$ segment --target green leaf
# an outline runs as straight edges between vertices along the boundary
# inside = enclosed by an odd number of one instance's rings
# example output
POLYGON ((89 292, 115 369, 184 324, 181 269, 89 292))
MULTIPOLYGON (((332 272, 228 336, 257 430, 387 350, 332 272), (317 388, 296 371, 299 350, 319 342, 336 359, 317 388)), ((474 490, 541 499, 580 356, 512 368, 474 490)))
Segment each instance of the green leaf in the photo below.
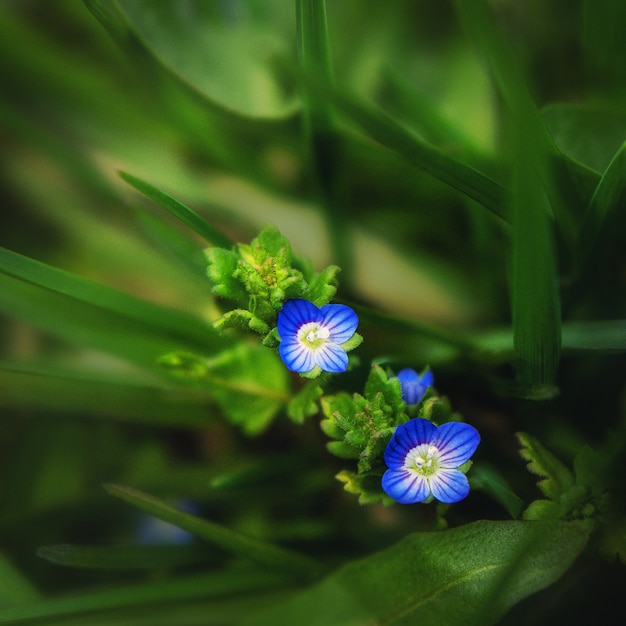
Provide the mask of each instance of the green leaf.
POLYGON ((147 570, 162 570, 205 563, 215 560, 215 555, 194 545, 127 545, 105 546, 87 546, 64 544, 39 548, 36 552, 38 556, 57 565, 85 570, 112 572, 127 572, 147 570))
POLYGON ((473 463, 470 482, 473 489, 481 489, 503 506, 512 518, 517 519, 521 516, 524 506, 523 500, 518 496, 514 492, 502 474, 494 467, 488 463, 483 461, 473 463))
POLYGON ((382 111, 362 102, 356 97, 339 88, 335 88, 308 75, 300 77, 307 89, 324 96, 343 116, 359 126, 369 137, 397 153, 410 163, 465 195, 473 199, 497 216, 504 219, 508 218, 505 203, 505 191, 501 185, 482 172, 454 158, 424 141, 389 115, 382 111))
MULTIPOLYGON (((512 231, 512 291, 511 295, 517 379, 522 383, 529 385, 547 385, 554 383, 560 352, 560 304, 558 286, 558 274, 550 215, 551 209, 547 193, 552 185, 552 166, 560 157, 542 121, 526 87, 511 51, 495 27, 487 3, 483 0, 471 4, 456 0, 455 5, 458 13, 484 56, 495 83, 510 111, 509 121, 513 131, 513 180, 509 200, 512 231)), ((561 210, 561 202, 552 196, 552 207, 564 232, 570 239, 573 235, 570 215, 561 210)))
POLYGON ((288 373, 282 362, 274 352, 262 346, 251 344, 239 344, 233 348, 226 351, 207 361, 208 371, 204 380, 213 397, 229 420, 250 435, 256 435, 265 430, 276 415, 289 401, 289 384, 288 373))
POLYGON ((574 477, 564 464, 559 460, 535 438, 525 433, 521 432, 516 434, 522 446, 520 453, 523 458, 528 461, 528 469, 534 474, 543 478, 538 485, 546 497, 556 502, 574 485, 574 477))
POLYGON ((123 374, 116 377, 95 371, 78 371, 64 367, 57 363, 35 362, 24 363, 0 361, 0 386, 3 390, 3 406, 8 407, 17 407, 50 411, 64 415, 75 415, 81 418, 104 417, 118 421, 132 421, 175 426, 181 428, 204 428, 210 421, 206 405, 210 398, 208 391, 203 394, 195 390, 184 389, 179 386, 159 386, 155 380, 147 380, 124 369, 123 374))
POLYGON ((626 115, 622 108, 615 109, 560 102, 549 105, 541 109, 541 116, 561 150, 580 163, 584 164, 595 172, 604 172, 621 145, 626 135, 626 115))
POLYGON ((611 235, 610 229, 611 219, 619 210, 624 208, 626 200, 625 190, 626 186, 626 143, 624 143, 612 159, 596 188, 590 202, 581 228, 576 251, 576 265, 579 271, 584 267, 593 253, 607 237, 611 235))
POLYGON ((289 402, 287 409, 287 413, 291 420, 298 424, 303 424, 306 418, 316 414, 319 410, 318 403, 323 394, 322 381, 325 382, 325 378, 308 381, 302 388, 289 402))
POLYGON ((9 560, 4 554, 0 553, 0 580, 2 583, 0 586, 0 610, 11 607, 29 605, 39 600, 40 596, 36 589, 20 572, 9 560))
POLYGON ((246 622, 244 626, 260 626, 280 624, 298 624, 302 626, 364 626, 372 624, 438 626, 466 626, 470 624, 492 625, 517 602, 555 582, 570 566, 586 544, 587 534, 579 526, 557 521, 535 522, 510 521, 506 522, 479 521, 465 526, 443 531, 411 534, 390 548, 366 558, 346 565, 314 587, 246 622))
POLYGON ((157 623, 156 619, 171 605, 176 605, 175 624, 181 615, 181 605, 188 604, 200 599, 238 597, 239 602, 249 593, 256 593, 288 586, 291 582, 283 574, 249 568, 233 568, 197 575, 180 577, 170 580, 163 580, 86 592, 69 596, 30 602, 22 606, 0 610, 0 624, 45 624, 52 623, 59 625, 79 623, 84 625, 117 623, 116 615, 107 612, 133 608, 131 615, 135 615, 138 608, 144 611, 158 607, 157 615, 149 623, 157 623), (75 622, 76 616, 88 616, 85 621, 75 622), (97 621, 99 617, 104 617, 103 622, 97 621))
POLYGON ((83 278, 4 248, 0 248, 0 273, 43 288, 60 295, 64 298, 70 298, 103 310, 102 316, 109 312, 142 324, 145 329, 162 332, 177 334, 191 341, 200 341, 204 344, 209 336, 214 335, 215 341, 221 343, 210 326, 198 318, 180 311, 151 303, 132 296, 112 288, 83 278))
POLYGON ((183 204, 161 190, 151 184, 123 171, 117 172, 122 179, 141 193, 156 203, 189 227, 209 243, 213 244, 214 246, 227 249, 232 247, 232 243, 229 238, 213 227, 195 212, 183 204))
MULTIPOLYGON (((271 60, 290 51, 287 33, 279 29, 284 23, 284 12, 258 2, 255 11, 243 10, 232 13, 217 3, 194 2, 189 10, 177 3, 163 3, 157 0, 120 0, 117 5, 123 14, 125 24, 121 24, 117 14, 109 20, 110 26, 124 38, 124 30, 129 29, 155 59, 177 78, 215 106, 229 113, 259 119, 280 119, 293 114, 299 105, 294 90, 287 89, 271 60)), ((100 2, 97 7, 106 17, 117 7, 100 2)), ((289 27, 295 22, 292 17, 289 27)))
POLYGON ((104 488, 111 494, 162 520, 185 530, 191 534, 228 552, 272 569, 303 578, 312 578, 318 573, 318 566, 312 559, 291 551, 234 531, 209 521, 181 511, 150 495, 129 487, 107 483, 104 488))

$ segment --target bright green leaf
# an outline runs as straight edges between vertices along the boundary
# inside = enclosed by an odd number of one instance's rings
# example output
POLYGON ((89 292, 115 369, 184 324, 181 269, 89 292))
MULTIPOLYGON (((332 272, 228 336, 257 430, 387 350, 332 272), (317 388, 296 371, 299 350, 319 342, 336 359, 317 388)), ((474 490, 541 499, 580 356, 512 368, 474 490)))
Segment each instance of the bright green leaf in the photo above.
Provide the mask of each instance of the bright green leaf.
POLYGON ((513 604, 553 583, 568 569, 585 545, 588 536, 579 526, 561 522, 502 522, 480 521, 464 526, 438 532, 413 533, 386 550, 345 566, 308 591, 303 592, 293 599, 246 622, 246 626, 273 626, 277 624, 298 624, 302 626, 355 626, 375 624, 394 626, 418 624, 422 626, 465 626, 469 624, 493 625, 513 604))

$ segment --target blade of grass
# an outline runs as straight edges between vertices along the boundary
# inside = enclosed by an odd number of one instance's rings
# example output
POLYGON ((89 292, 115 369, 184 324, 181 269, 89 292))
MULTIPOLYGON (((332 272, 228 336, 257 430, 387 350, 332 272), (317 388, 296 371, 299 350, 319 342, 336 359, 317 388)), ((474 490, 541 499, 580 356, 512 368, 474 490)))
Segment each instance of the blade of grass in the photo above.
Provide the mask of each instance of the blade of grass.
POLYGON ((475 44, 483 56, 497 88, 507 106, 515 117, 524 120, 524 132, 530 134, 531 140, 535 147, 535 159, 541 160, 540 174, 562 233, 569 246, 573 245, 576 229, 575 221, 577 217, 572 213, 572 209, 581 203, 569 192, 574 186, 565 184, 572 176, 570 170, 576 163, 565 162, 540 116, 510 48, 496 27, 487 2, 480 0, 471 3, 460 0, 455 0, 456 11, 475 44), (557 190, 555 182, 557 178, 562 181, 557 190))
POLYGON ((175 332, 144 320, 140 321, 59 293, 7 275, 0 272, 0 308, 13 317, 78 346, 90 348, 125 359, 157 374, 163 374, 163 370, 157 363, 161 356, 174 350, 199 351, 210 354, 227 345, 223 340, 218 342, 210 331, 204 334, 188 332, 183 337, 181 332, 175 332))
MULTIPOLYGON (((334 259, 347 277, 346 283, 350 284, 351 269, 353 262, 350 252, 348 221, 344 209, 345 203, 342 199, 341 181, 342 163, 342 143, 332 121, 328 104, 313 92, 305 90, 302 97, 304 130, 305 140, 309 155, 309 168, 311 177, 319 194, 334 259)), ((332 85, 331 55, 329 46, 325 0, 296 0, 297 43, 300 63, 306 72, 313 73, 332 85)))
POLYGON ((0 611, 5 608, 16 607, 33 603, 40 599, 40 594, 32 585, 13 565, 4 554, 0 553, 0 611))
POLYGON ((122 572, 148 570, 159 570, 215 561, 215 556, 210 551, 201 549, 196 545, 136 545, 90 546, 64 544, 44 547, 37 549, 37 556, 58 565, 85 570, 122 572))
POLYGON ((63 295, 76 300, 127 318, 140 323, 151 329, 179 335, 192 342, 199 341, 205 344, 209 336, 218 342, 217 335, 210 325, 195 317, 177 310, 154 304, 119 291, 115 289, 83 278, 1 247, 0 249, 0 273, 63 295))
MULTIPOLYGON (((559 360, 561 336, 561 317, 558 274, 551 222, 549 197, 554 159, 560 157, 542 121, 516 66, 510 50, 495 27, 487 4, 482 1, 468 3, 456 0, 455 5, 459 15, 483 54, 497 86, 510 111, 513 148, 513 179, 510 197, 512 231, 511 238, 511 300, 517 381, 523 385, 545 387, 553 384, 559 360)), ((558 217, 561 226, 570 242, 572 235, 571 215, 562 212, 558 217)), ((551 197, 555 211, 561 207, 560 199, 551 197)))
POLYGON ((361 101, 354 96, 338 88, 334 88, 311 75, 300 75, 299 78, 308 90, 322 95, 345 117, 361 128, 369 137, 400 155, 410 163, 477 202, 497 216, 505 220, 508 219, 505 203, 506 192, 501 185, 482 172, 452 157, 421 139, 414 133, 399 123, 383 111, 361 101))
POLYGON ((593 251, 602 244, 602 234, 608 234, 611 217, 618 208, 624 206, 626 183, 626 143, 624 143, 615 155, 600 180, 591 199, 579 234, 576 252, 577 268, 579 272, 583 270, 592 255, 593 251))
POLYGON ((561 340, 561 319, 557 264, 552 235, 551 222, 547 209, 547 200, 537 167, 532 133, 525 133, 526 126, 521 119, 518 126, 518 146, 511 202, 512 209, 511 274, 511 300, 517 381, 523 384, 543 386, 553 384, 558 366, 561 340))
POLYGON ((318 574, 318 565, 313 559, 257 539, 236 532, 224 527, 181 511, 150 495, 129 487, 109 483, 104 486, 107 492, 148 513, 162 520, 175 525, 198 537, 231 553, 279 571, 303 578, 311 578, 318 574))
POLYGON ((147 182, 126 172, 120 171, 118 173, 121 178, 131 186, 163 208, 190 228, 209 243, 215 246, 229 249, 232 245, 230 239, 207 222, 195 212, 171 196, 147 182))
POLYGON ((289 585, 291 581, 278 573, 239 568, 233 568, 201 575, 181 577, 174 580, 156 581, 113 589, 93 591, 66 597, 33 602, 23 606, 0 610, 0 624, 40 623, 44 624, 56 618, 69 618, 84 614, 99 614, 124 608, 163 606, 205 598, 217 598, 240 594, 270 590, 289 585))
POLYGON ((153 424, 169 425, 184 428, 203 428, 211 420, 206 409, 211 400, 208 392, 202 393, 177 386, 163 388, 155 385, 156 381, 144 382, 131 380, 134 374, 125 369, 119 380, 93 372, 74 372, 64 369, 58 364, 39 363, 26 365, 0 361, 0 387, 2 391, 0 406, 39 409, 63 415, 76 415, 82 418, 97 416, 122 421, 134 421, 153 424))

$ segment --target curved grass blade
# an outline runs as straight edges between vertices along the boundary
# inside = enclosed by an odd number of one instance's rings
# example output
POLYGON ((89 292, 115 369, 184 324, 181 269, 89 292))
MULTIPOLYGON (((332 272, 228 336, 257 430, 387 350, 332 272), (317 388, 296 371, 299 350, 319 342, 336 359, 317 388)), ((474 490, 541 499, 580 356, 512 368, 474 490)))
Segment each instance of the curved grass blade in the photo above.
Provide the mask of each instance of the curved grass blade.
POLYGON ((58 364, 40 363, 29 365, 0 361, 0 387, 2 391, 2 406, 43 410, 62 415, 76 415, 87 419, 96 416, 115 420, 174 426, 182 428, 204 428, 212 420, 206 406, 212 401, 209 392, 202 393, 198 390, 185 389, 180 386, 157 387, 154 380, 145 382, 131 380, 133 374, 125 370, 122 378, 118 380, 95 373, 63 371, 58 364))
POLYGON ((86 279, 4 248, 0 248, 0 273, 43 288, 141 323, 148 328, 171 333, 176 333, 193 341, 201 340, 205 342, 208 336, 217 335, 210 325, 195 317, 177 310, 154 304, 101 284, 86 279))
POLYGON ((161 570, 215 561, 215 555, 197 545, 126 545, 104 546, 89 546, 62 544, 40 548, 36 551, 38 556, 57 565, 85 570, 99 571, 130 572, 146 570, 161 570))
POLYGON ((342 115, 358 125, 371 138, 397 153, 412 164, 465 195, 475 200, 494 214, 504 220, 508 219, 505 203, 505 191, 501 185, 482 172, 448 155, 439 149, 424 141, 384 112, 360 101, 354 96, 307 75, 300 77, 307 89, 323 95, 342 115))
POLYGON ((233 245, 229 238, 209 224, 205 220, 192 210, 168 194, 147 182, 139 178, 120 170, 118 173, 121 178, 138 191, 153 201, 189 227, 209 243, 215 246, 228 249, 233 245))
POLYGON ((104 486, 108 493, 123 500, 160 519, 179 527, 188 532, 231 553, 277 570, 307 579, 317 575, 319 567, 313 559, 291 551, 236 532, 224 527, 181 511, 150 495, 129 487, 109 483, 104 486))
POLYGON ((37 601, 40 597, 39 593, 31 584, 14 566, 5 556, 4 554, 0 553, 0 580, 2 584, 0 586, 0 609, 30 604, 37 601))
POLYGON ((626 143, 624 143, 615 155, 598 183, 590 202, 580 231, 576 253, 577 266, 579 271, 583 269, 594 251, 600 243, 602 233, 608 232, 607 224, 611 221, 611 216, 619 207, 624 205, 626 198, 626 143))
MULTIPOLYGON (((51 623, 58 624, 75 623, 73 618, 81 615, 98 617, 108 612, 132 608, 146 610, 175 604, 192 602, 200 599, 223 598, 235 595, 245 598, 245 594, 273 590, 290 585, 292 581, 282 574, 249 568, 233 568, 200 575, 181 577, 172 580, 158 581, 126 586, 122 588, 98 590, 70 596, 32 602, 23 606, 0 610, 0 624, 46 624, 51 623)), ((89 618, 83 624, 93 624, 89 618)), ((104 620, 98 623, 118 623, 104 620)), ((176 613, 180 616, 180 605, 176 613)))

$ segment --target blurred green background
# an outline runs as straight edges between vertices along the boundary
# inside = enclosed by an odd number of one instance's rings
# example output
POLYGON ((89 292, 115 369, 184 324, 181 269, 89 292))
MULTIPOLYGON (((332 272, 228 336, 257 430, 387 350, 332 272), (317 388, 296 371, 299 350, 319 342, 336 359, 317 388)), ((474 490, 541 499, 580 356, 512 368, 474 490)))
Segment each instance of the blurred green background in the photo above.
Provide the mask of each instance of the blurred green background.
MULTIPOLYGON (((221 310, 206 276, 202 237, 120 179, 120 170, 147 181, 188 206, 234 241, 249 242, 264 224, 273 223, 318 271, 330 263, 341 265, 339 300, 362 308, 360 366, 334 385, 356 390, 372 361, 436 370, 436 385, 483 434, 483 453, 526 501, 537 494, 516 451, 515 431, 532 430, 567 461, 584 442, 606 449, 617 474, 624 458, 625 243, 624 210, 626 115, 626 4, 618 0, 491 1, 497 37, 487 38, 470 5, 438 0, 334 1, 327 4, 329 65, 299 57, 296 5, 288 1, 4 0, 0 3, 0 474, 0 531, 6 592, 0 591, 3 608, 62 593, 166 580, 224 563, 225 555, 183 544, 157 551, 96 556, 74 569, 50 563, 63 557, 36 555, 42 547, 72 544, 135 546, 149 518, 104 492, 102 483, 128 484, 176 504, 192 501, 202 514, 225 526, 339 563, 386 546, 430 521, 411 512, 359 506, 333 477, 341 465, 327 455, 316 420, 297 427, 284 418, 284 405, 298 384, 271 352, 244 339, 219 336, 210 326, 221 310), (165 373, 157 359, 177 349, 210 356, 212 379, 204 383, 165 373), (548 221, 524 210, 556 197, 548 221), (535 163, 555 176, 545 186, 535 179, 535 163)), ((593 615, 601 603, 609 612, 624 581, 623 565, 605 556, 623 552, 623 524, 552 592, 512 613, 510 624, 541 624, 593 615), (576 596, 581 587, 593 590, 593 602, 576 596)), ((179 594, 161 617, 150 608, 135 621, 122 612, 117 622, 76 620, 71 623, 204 623, 204 596, 189 585, 191 601, 178 613, 179 594)), ((482 492, 450 513, 452 526, 476 519, 506 519, 507 513, 482 492)), ((217 623, 235 623, 241 613, 272 598, 247 590, 247 605, 222 599, 210 606, 217 623)), ((70 623, 60 608, 35 623, 70 623)))

